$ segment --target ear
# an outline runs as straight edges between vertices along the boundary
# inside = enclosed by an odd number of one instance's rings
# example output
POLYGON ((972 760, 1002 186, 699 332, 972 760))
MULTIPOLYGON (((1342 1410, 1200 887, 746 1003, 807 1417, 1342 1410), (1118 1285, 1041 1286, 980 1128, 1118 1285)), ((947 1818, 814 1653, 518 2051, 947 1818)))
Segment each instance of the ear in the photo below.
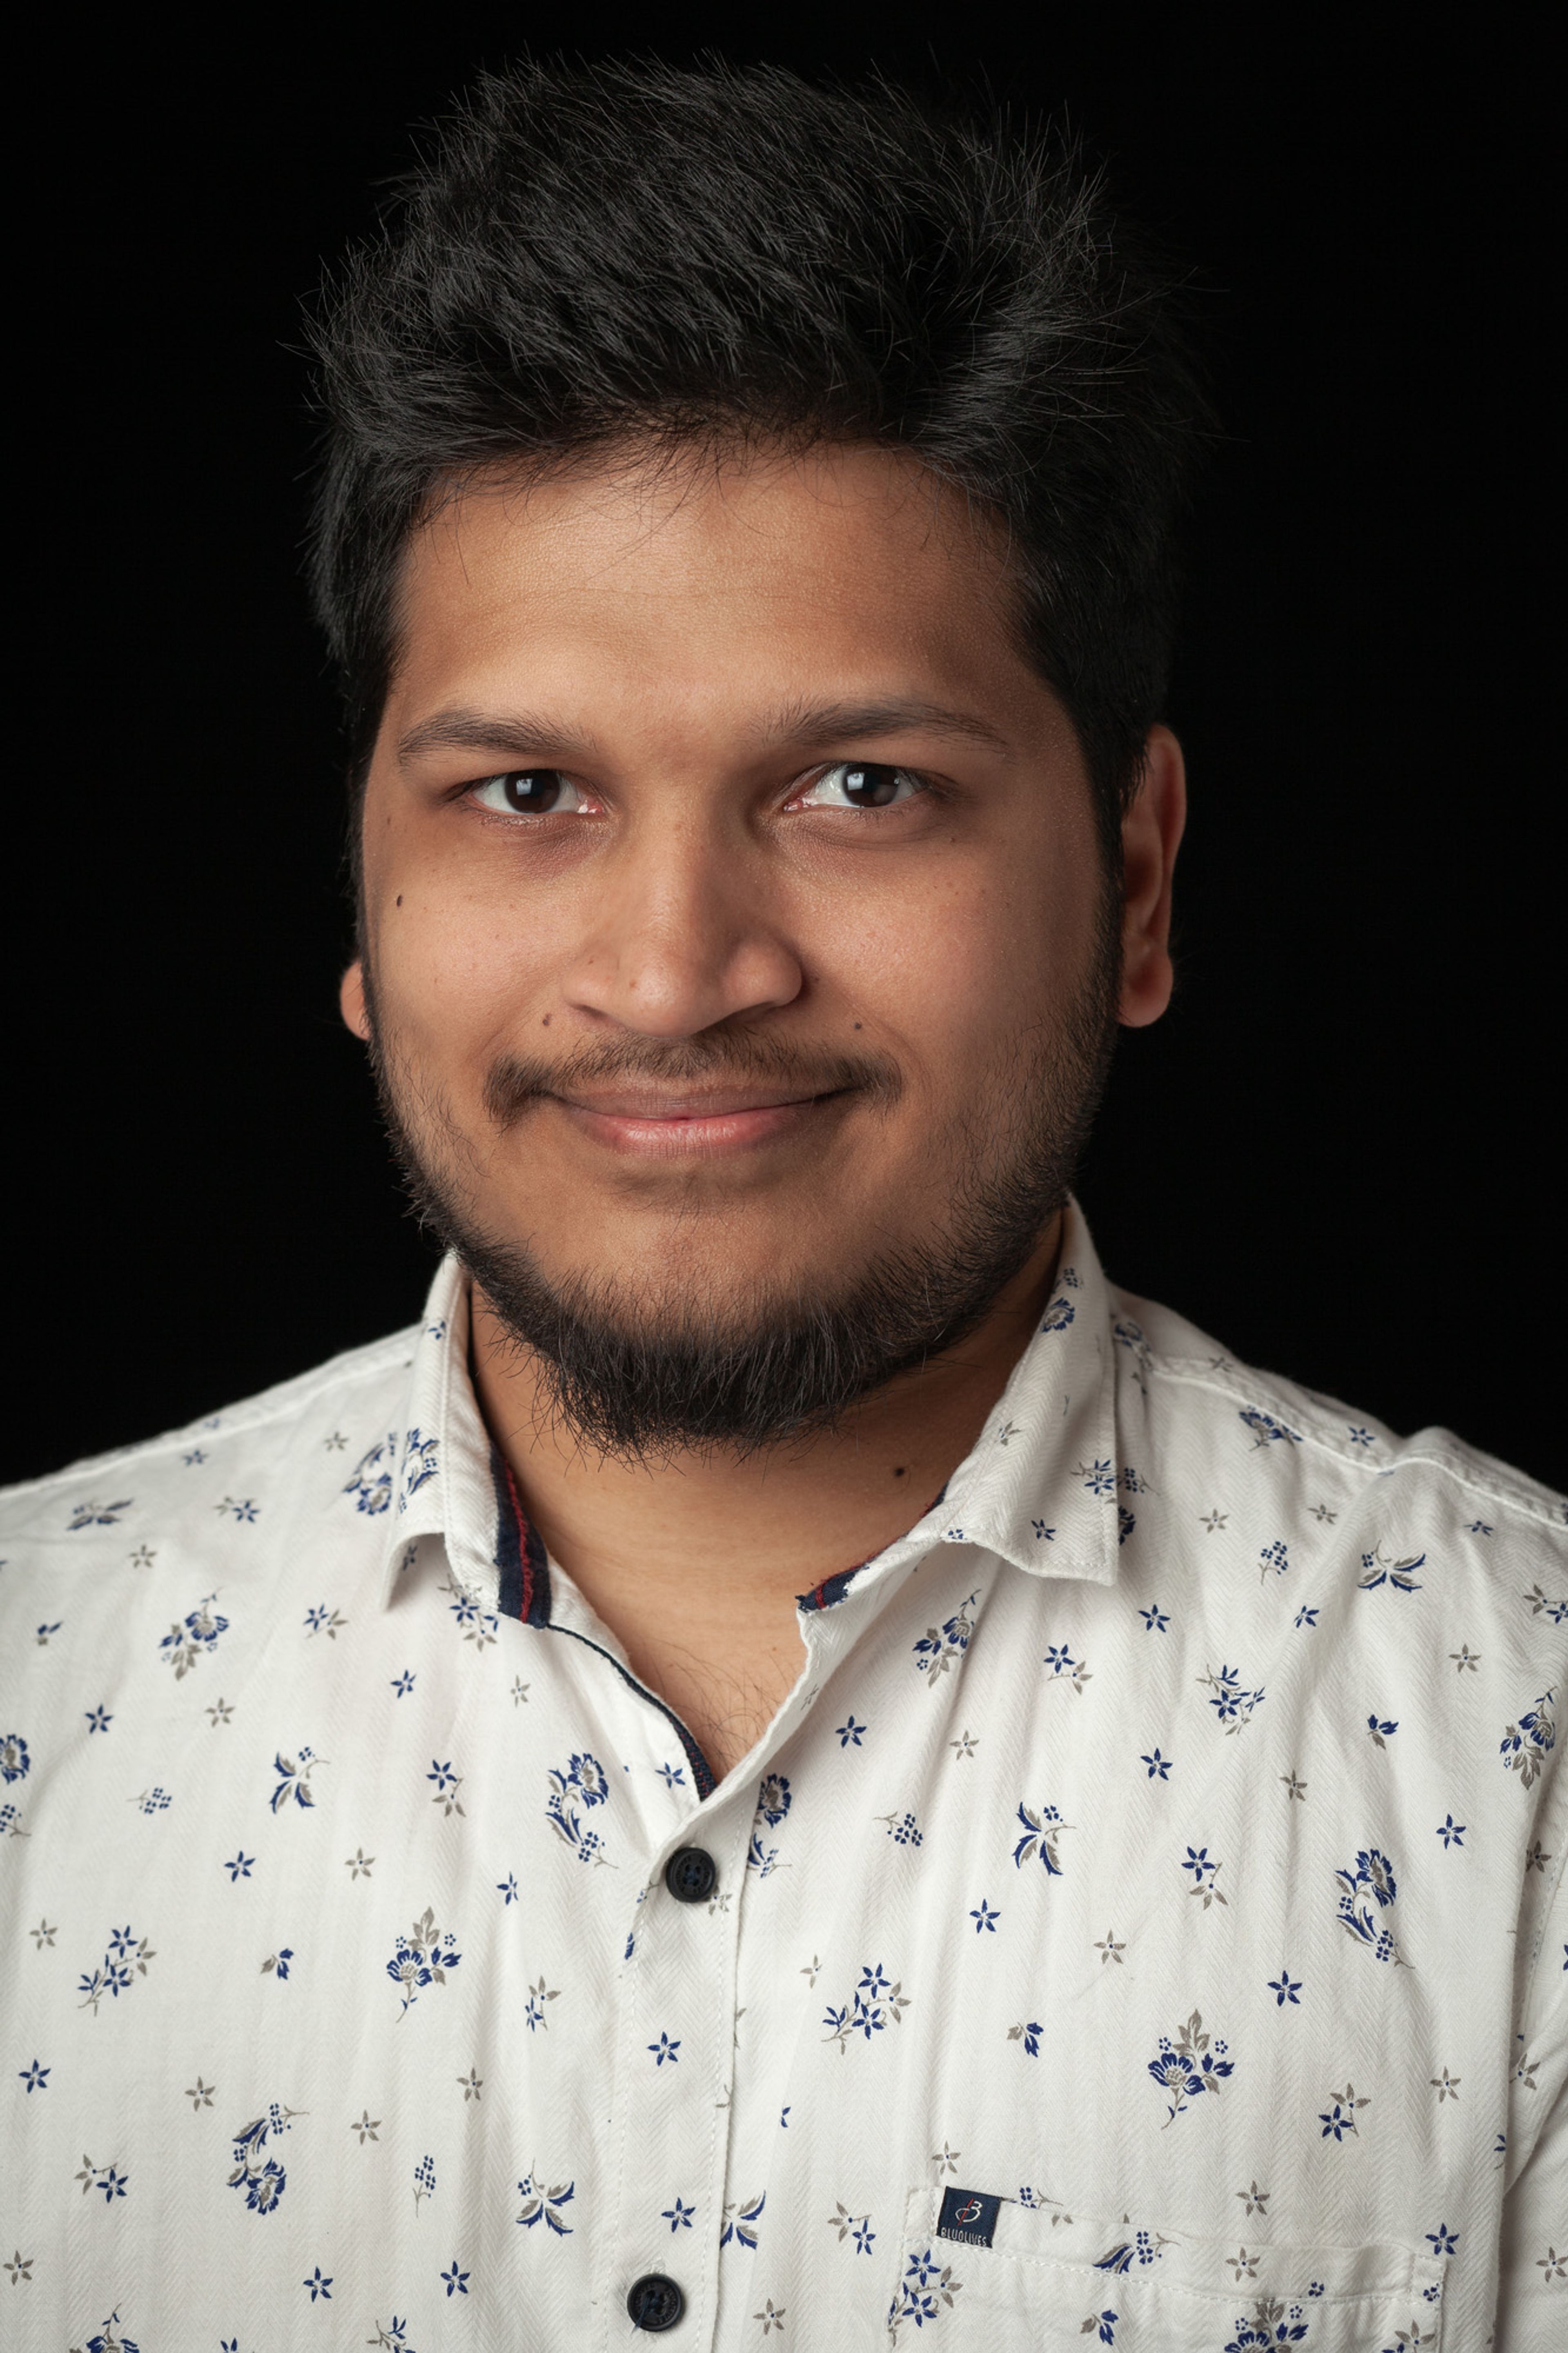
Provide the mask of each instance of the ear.
POLYGON ((356 958, 345 970, 340 987, 340 1010, 346 1026, 363 1042, 369 1043, 371 1033, 365 1000, 363 970, 362 961, 356 958))
POLYGON ((1126 1027, 1143 1027, 1156 1020, 1167 1008, 1174 980, 1169 948, 1173 868, 1186 817, 1185 771, 1181 746, 1170 730, 1162 724, 1152 729, 1147 739, 1142 776, 1122 826, 1123 869, 1122 957, 1119 1018, 1126 1027))

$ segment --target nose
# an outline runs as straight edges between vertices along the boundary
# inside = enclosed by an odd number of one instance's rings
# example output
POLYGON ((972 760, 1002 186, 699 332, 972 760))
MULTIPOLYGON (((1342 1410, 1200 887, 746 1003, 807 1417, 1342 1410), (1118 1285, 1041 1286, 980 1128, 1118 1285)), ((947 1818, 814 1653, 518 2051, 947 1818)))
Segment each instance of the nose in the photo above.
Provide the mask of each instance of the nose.
POLYGON ((686 1038, 728 1021, 792 1004, 805 986, 805 966, 790 935, 787 913, 764 850, 742 830, 694 813, 683 822, 634 829, 611 861, 597 870, 593 912, 567 985, 568 999, 581 1012, 648 1037, 686 1038))

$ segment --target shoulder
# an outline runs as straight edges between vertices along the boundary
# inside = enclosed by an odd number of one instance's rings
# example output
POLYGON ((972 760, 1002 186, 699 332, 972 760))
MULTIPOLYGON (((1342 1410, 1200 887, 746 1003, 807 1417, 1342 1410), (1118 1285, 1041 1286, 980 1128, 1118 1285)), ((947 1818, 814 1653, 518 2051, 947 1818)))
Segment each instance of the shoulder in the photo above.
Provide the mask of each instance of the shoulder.
POLYGON ((226 1473, 277 1473, 287 1460, 321 1451, 352 1464, 402 1407, 420 1332, 416 1325, 336 1356, 312 1369, 158 1437, 78 1461, 48 1475, 0 1489, 0 1546, 15 1558, 17 1546, 75 1538, 179 1511, 195 1488, 205 1493, 226 1473))
POLYGON ((1512 1575, 1523 1561, 1562 1583, 1568 1567, 1568 1501, 1541 1482, 1436 1425, 1402 1437, 1375 1417, 1280 1376, 1248 1366, 1181 1315, 1154 1303, 1112 1291, 1112 1334, 1131 1386, 1139 1390, 1156 1449, 1223 1476, 1239 1493, 1268 1495, 1318 1526, 1389 1534, 1409 1549, 1432 1541, 1464 1550, 1485 1578, 1505 1558, 1512 1575))

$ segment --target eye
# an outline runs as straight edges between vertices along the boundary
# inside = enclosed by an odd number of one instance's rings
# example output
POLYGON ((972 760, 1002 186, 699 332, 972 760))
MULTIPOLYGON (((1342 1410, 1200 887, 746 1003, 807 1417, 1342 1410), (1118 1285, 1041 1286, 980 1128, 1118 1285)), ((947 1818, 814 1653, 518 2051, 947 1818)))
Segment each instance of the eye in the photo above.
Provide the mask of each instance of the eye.
POLYGON ((924 789, 920 780, 905 769, 883 764, 847 762, 835 764, 792 801, 793 807, 880 809, 910 798, 924 789))
POLYGON ((468 788, 475 804, 492 812, 511 815, 585 814, 595 807, 586 794, 562 772, 549 767, 511 771, 488 777, 468 788))

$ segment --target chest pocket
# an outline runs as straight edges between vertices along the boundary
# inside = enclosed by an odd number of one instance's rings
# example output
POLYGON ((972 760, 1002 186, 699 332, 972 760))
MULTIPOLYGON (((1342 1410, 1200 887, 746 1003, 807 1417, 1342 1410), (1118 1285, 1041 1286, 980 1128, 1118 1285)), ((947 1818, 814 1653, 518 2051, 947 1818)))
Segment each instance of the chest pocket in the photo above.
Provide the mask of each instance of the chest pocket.
POLYGON ((931 2353, 1036 2353, 1038 2348, 1111 2348, 1121 2353, 1440 2353, 1443 2265, 1422 2252, 1395 2245, 1315 2248, 1238 2240, 1234 2244, 1163 2232, 1136 2220, 1110 2223, 1067 2214, 1064 2210, 962 2190, 924 2188, 908 2197, 899 2275, 888 2317, 889 2345, 931 2353))

